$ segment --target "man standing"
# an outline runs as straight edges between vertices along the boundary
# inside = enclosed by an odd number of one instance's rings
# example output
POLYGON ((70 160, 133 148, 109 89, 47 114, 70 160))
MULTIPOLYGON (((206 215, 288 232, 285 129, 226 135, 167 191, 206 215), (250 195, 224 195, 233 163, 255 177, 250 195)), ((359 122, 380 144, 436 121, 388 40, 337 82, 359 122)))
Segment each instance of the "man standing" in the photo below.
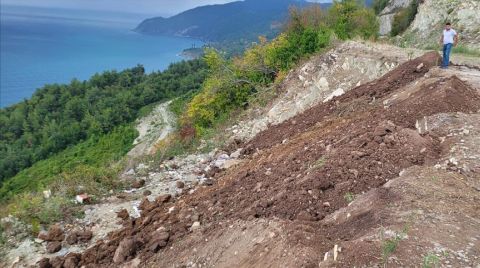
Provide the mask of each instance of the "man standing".
POLYGON ((458 35, 455 30, 454 31, 451 27, 451 23, 447 22, 443 31, 443 33, 441 37, 440 42, 443 46, 443 61, 441 67, 441 68, 445 69, 448 68, 449 62, 450 53, 453 46, 456 46, 458 42, 458 35))

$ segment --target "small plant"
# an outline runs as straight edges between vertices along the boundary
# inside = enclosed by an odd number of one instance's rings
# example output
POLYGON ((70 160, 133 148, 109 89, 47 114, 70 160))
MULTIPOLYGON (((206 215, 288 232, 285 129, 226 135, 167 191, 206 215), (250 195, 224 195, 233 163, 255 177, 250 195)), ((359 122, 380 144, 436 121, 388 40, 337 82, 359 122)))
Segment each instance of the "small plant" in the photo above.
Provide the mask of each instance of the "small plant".
POLYGON ((326 161, 326 157, 324 156, 323 156, 317 160, 310 166, 310 170, 313 170, 318 169, 325 165, 326 161))
POLYGON ((399 243, 405 238, 408 231, 408 225, 405 225, 401 232, 397 233, 396 231, 395 235, 391 238, 387 239, 384 239, 384 232, 382 232, 382 238, 381 238, 383 242, 382 245, 382 257, 383 263, 385 267, 391 254, 395 252, 398 247, 399 243))
POLYGON ((344 197, 348 204, 349 203, 350 203, 354 201, 355 197, 355 195, 353 193, 349 192, 347 192, 344 196, 344 197))
POLYGON ((440 258, 436 255, 434 253, 430 253, 425 256, 424 257, 423 263, 422 267, 425 268, 436 268, 438 265, 440 261, 440 258))

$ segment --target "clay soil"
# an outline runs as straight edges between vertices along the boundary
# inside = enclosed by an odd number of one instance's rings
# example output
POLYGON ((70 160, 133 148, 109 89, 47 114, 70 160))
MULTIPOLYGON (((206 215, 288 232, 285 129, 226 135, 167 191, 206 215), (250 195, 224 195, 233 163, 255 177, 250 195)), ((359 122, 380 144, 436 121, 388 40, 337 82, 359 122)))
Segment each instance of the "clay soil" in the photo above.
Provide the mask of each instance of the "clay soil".
MULTIPOLYGON (((57 266, 67 260, 70 267, 116 267, 120 265, 163 267, 191 266, 196 263, 206 266, 232 267, 236 266, 277 267, 317 267, 323 260, 325 252, 342 243, 347 250, 355 247, 356 240, 382 225, 395 224, 390 213, 370 209, 346 216, 345 220, 332 220, 332 215, 348 207, 353 200, 375 189, 375 194, 369 202, 372 207, 384 207, 402 199, 401 193, 381 187, 386 183, 398 177, 403 170, 416 166, 434 165, 446 150, 439 136, 434 133, 419 134, 415 128, 417 120, 434 114, 455 112, 472 113, 480 110, 480 97, 475 89, 454 76, 438 79, 433 83, 422 85, 407 97, 386 108, 383 101, 420 79, 438 64, 439 56, 435 53, 428 53, 421 57, 405 63, 381 78, 353 89, 343 95, 316 106, 278 125, 272 126, 249 142, 240 146, 244 148, 243 163, 215 175, 213 186, 200 186, 193 194, 186 194, 175 199, 163 195, 152 202, 143 200, 141 218, 124 220, 124 228, 110 234, 108 240, 101 241, 80 255, 68 255, 48 262, 57 266), (195 258, 197 250, 210 258, 195 258), (191 226, 197 221, 202 225, 197 229, 191 226), (267 247, 257 248, 260 243, 267 243, 267 247), (250 242, 262 237, 262 242, 250 242)), ((381 263, 378 243, 362 244, 361 250, 348 251, 341 262, 333 266, 369 266, 373 263, 381 263)))

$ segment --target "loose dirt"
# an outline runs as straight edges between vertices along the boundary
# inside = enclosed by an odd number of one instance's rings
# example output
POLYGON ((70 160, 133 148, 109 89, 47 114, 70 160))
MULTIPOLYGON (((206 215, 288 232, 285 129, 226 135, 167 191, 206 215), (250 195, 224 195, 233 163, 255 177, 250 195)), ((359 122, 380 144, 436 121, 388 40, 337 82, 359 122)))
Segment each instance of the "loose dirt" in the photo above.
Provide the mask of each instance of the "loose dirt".
MULTIPOLYGON (((476 167, 480 162, 478 155, 480 128, 476 114, 480 111, 480 95, 470 82, 436 71, 440 55, 432 52, 403 64, 379 79, 360 86, 289 119, 262 132, 244 146, 244 161, 224 172, 216 174, 214 182, 199 187, 196 191, 173 198, 169 195, 160 195, 153 202, 145 198, 140 205, 141 217, 124 219, 122 228, 82 253, 73 267, 119 267, 149 266, 154 267, 212 267, 330 267, 374 266, 390 263, 400 266, 420 265, 423 257, 445 251, 456 258, 443 257, 444 264, 456 267, 478 265, 479 238, 473 226, 480 221, 478 206, 479 194, 475 187, 478 177, 476 167), (432 121, 431 117, 443 113, 449 117, 459 113, 472 129, 467 131, 469 139, 453 135, 459 124, 459 120, 432 121), (465 168, 460 157, 450 159, 458 143, 476 147, 473 160, 465 168), (433 236, 437 223, 440 236, 433 236), (395 244, 390 253, 387 247, 388 243, 395 244), (459 246, 449 240, 468 244, 459 246)), ((62 263, 65 258, 58 257, 48 262, 62 263)), ((466 154, 472 151, 458 149, 466 154)))

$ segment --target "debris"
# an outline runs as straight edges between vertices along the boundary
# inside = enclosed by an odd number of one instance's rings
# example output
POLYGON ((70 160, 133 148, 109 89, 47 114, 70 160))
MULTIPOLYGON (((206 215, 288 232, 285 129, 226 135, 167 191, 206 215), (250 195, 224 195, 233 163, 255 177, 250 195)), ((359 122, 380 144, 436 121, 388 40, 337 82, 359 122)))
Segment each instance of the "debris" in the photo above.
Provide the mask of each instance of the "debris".
POLYGON ((39 233, 38 238, 45 241, 49 242, 54 241, 63 241, 65 237, 63 229, 58 225, 53 225, 49 228, 48 232, 42 231, 39 233))
POLYGON ((135 253, 135 241, 131 238, 124 238, 119 244, 119 245, 115 251, 114 255, 113 260, 114 263, 119 264, 125 261, 127 258, 135 253))
POLYGON ((177 181, 176 183, 176 187, 180 189, 183 189, 185 187, 185 183, 181 181, 177 181))
POLYGON ((195 230, 199 229, 201 225, 200 222, 196 221, 192 224, 191 229, 191 230, 195 230))
POLYGON ((121 220, 125 220, 129 219, 130 216, 129 215, 128 211, 125 209, 123 209, 117 212, 117 217, 123 219, 121 220))
POLYGON ((62 247, 61 242, 55 241, 51 242, 49 242, 46 247, 47 252, 51 254, 60 251, 62 247))
POLYGON ((83 194, 76 195, 76 198, 75 199, 77 203, 82 204, 86 203, 90 203, 91 200, 88 194, 85 193, 83 194))
POLYGON ((145 185, 146 181, 143 179, 139 179, 141 180, 137 180, 132 183, 132 188, 137 189, 141 188, 145 185))
POLYGON ((51 194, 51 190, 45 190, 44 192, 43 190, 43 195, 45 199, 49 199, 50 198, 52 193, 51 194))

